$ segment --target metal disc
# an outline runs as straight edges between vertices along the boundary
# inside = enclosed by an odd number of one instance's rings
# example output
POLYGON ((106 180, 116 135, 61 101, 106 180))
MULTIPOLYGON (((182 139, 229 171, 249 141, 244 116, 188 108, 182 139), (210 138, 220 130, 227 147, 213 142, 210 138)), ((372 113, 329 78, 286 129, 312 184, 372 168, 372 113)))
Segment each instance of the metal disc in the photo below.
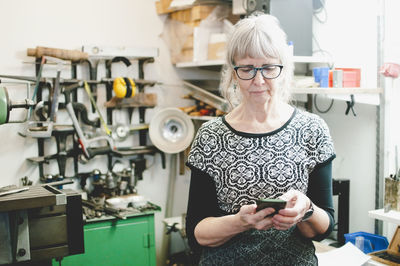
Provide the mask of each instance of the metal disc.
POLYGON ((152 142, 157 148, 166 153, 177 153, 182 151, 186 149, 191 143, 193 139, 194 135, 194 127, 193 123, 187 114, 177 108, 165 108, 156 113, 153 117, 150 123, 149 128, 149 136, 152 142))

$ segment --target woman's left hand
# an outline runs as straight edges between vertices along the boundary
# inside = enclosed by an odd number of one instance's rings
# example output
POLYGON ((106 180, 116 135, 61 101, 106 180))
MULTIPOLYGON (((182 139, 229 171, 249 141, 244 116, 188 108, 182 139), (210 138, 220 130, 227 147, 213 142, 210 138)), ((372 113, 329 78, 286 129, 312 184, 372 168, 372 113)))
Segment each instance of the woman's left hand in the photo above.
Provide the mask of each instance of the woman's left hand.
POLYGON ((306 195, 299 191, 295 190, 290 190, 280 197, 280 198, 287 201, 287 204, 285 209, 280 210, 278 214, 274 215, 272 220, 275 229, 280 230, 286 230, 297 224, 297 223, 301 221, 305 213, 310 207, 311 201, 306 195))

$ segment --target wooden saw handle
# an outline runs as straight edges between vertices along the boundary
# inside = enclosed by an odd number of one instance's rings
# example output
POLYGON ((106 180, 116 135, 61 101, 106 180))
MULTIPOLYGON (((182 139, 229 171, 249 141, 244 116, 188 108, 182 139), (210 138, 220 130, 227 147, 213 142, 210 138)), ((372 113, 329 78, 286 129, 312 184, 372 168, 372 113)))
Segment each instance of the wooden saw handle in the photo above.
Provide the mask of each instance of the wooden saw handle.
POLYGON ((84 52, 82 52, 78 50, 69 50, 54 48, 44 47, 38 46, 35 48, 28 48, 27 51, 27 55, 29 56, 33 56, 37 58, 39 58, 43 56, 50 56, 61 59, 65 60, 78 61, 88 59, 88 54, 84 52))

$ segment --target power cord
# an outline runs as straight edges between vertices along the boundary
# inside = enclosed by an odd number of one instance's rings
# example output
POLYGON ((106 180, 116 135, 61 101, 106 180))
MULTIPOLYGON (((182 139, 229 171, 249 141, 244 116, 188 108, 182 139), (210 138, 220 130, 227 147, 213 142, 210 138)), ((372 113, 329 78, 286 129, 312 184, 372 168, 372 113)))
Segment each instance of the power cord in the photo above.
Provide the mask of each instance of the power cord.
POLYGON ((314 100, 314 106, 316 110, 320 113, 325 113, 329 112, 333 105, 334 101, 334 99, 331 99, 331 103, 330 104, 326 110, 322 110, 318 107, 317 102, 317 94, 315 94, 314 97, 313 102, 314 100))

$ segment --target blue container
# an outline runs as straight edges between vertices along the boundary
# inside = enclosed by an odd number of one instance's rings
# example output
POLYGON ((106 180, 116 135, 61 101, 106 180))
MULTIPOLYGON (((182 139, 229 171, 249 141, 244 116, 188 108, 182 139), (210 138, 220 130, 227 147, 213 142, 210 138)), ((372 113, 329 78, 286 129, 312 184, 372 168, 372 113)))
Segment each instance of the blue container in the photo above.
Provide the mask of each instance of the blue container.
POLYGON ((374 234, 363 232, 356 232, 354 233, 344 234, 345 239, 345 243, 350 242, 355 245, 356 245, 356 237, 362 237, 364 238, 364 242, 362 251, 366 254, 377 251, 387 249, 388 245, 389 245, 388 241, 386 237, 374 234))
POLYGON ((329 67, 315 67, 317 68, 313 68, 313 72, 314 80, 315 82, 320 83, 320 87, 328 87, 329 85, 329 67))
POLYGON ((315 68, 313 68, 313 72, 314 80, 317 84, 318 83, 320 82, 321 71, 321 68, 317 67, 315 68))

